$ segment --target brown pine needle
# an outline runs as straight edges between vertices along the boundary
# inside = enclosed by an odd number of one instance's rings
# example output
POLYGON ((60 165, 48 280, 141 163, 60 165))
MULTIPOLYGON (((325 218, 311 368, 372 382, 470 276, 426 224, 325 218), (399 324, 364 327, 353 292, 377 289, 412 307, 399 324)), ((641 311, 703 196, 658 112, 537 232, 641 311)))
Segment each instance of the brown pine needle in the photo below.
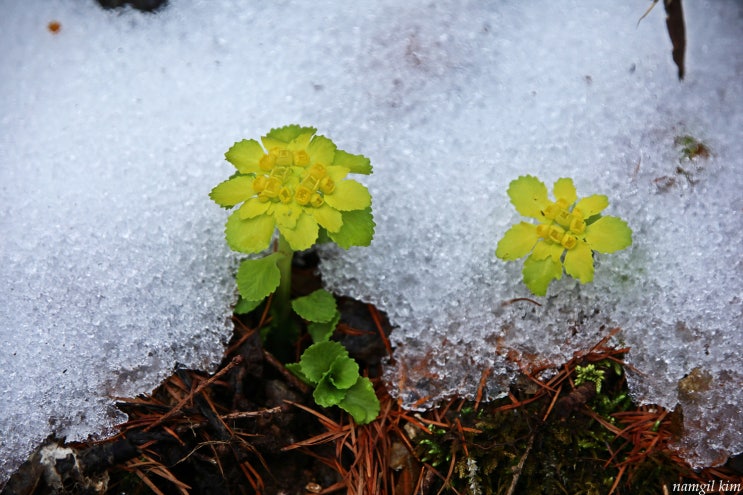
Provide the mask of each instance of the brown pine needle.
POLYGON ((148 431, 162 423, 167 419, 178 413, 188 402, 192 400, 194 396, 201 392, 205 388, 221 377, 243 361, 242 356, 236 356, 228 365, 208 379, 202 382, 185 397, 173 408, 167 413, 163 415, 156 421, 144 429, 144 431, 148 431))

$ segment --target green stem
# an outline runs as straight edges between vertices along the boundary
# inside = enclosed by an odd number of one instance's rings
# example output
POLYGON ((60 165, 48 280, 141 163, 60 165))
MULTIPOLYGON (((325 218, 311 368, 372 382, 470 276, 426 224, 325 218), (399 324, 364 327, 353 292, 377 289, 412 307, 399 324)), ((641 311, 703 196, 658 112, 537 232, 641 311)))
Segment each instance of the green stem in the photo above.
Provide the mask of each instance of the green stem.
POLYGON ((272 305, 275 321, 275 328, 288 330, 288 325, 290 325, 291 314, 292 260, 294 252, 286 240, 283 235, 279 234, 277 252, 284 255, 276 262, 280 272, 280 282, 273 299, 272 305))

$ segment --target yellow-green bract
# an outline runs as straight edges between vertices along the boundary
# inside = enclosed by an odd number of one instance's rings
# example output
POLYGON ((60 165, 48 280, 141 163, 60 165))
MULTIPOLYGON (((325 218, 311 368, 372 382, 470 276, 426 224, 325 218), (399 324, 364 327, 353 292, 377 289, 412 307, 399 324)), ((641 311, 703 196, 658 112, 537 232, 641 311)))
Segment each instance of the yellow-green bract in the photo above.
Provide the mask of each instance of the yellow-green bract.
POLYGON ((538 224, 523 221, 511 227, 499 242, 496 251, 496 256, 504 260, 515 260, 531 253, 526 260, 522 271, 524 283, 534 294, 544 296, 552 280, 561 278, 564 267, 566 273, 584 283, 592 282, 594 274, 593 251, 609 253, 626 248, 632 243, 632 231, 624 221, 617 217, 599 215, 608 205, 608 198, 603 195, 592 195, 579 200, 572 179, 560 177, 553 186, 554 201, 549 200, 546 186, 536 176, 521 176, 510 183, 508 193, 512 203, 520 214, 537 220, 538 224))
POLYGON ((261 138, 261 143, 255 140, 243 140, 233 145, 225 155, 227 160, 236 167, 237 173, 214 188, 209 196, 221 206, 229 208, 241 204, 228 218, 225 231, 227 241, 231 248, 239 252, 258 253, 268 248, 276 228, 294 251, 305 250, 312 246, 322 233, 344 248, 369 245, 373 236, 374 226, 371 210, 371 197, 365 186, 345 177, 350 173, 370 174, 372 169, 368 158, 339 150, 330 139, 316 134, 316 128, 290 125, 271 131, 261 138))

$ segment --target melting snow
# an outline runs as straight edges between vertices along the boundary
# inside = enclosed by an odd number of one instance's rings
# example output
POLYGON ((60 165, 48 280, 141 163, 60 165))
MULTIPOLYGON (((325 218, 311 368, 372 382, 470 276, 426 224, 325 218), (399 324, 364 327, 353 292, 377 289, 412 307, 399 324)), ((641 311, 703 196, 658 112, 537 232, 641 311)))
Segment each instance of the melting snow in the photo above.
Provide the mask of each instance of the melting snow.
POLYGON ((108 432, 123 417, 111 406, 113 398, 149 391, 179 362, 189 366, 214 366, 229 335, 234 263, 221 235, 225 213, 208 201, 207 192, 231 171, 220 156, 233 142, 290 122, 316 126, 345 150, 369 155, 376 171, 367 181, 374 197, 377 232, 372 248, 327 252, 322 268, 327 284, 343 293, 376 303, 392 317, 399 367, 387 372, 408 406, 426 397, 429 403, 453 393, 473 394, 484 368, 492 369, 486 395, 501 395, 513 372, 504 348, 558 363, 595 343, 614 325, 623 328, 617 339, 633 348, 628 360, 643 373, 631 377, 632 390, 640 400, 673 408, 680 400, 687 425, 678 449, 693 465, 713 464, 743 449, 740 412, 743 408, 742 315, 743 168, 743 46, 740 42, 743 7, 734 0, 687 2, 687 80, 678 83, 660 6, 636 27, 649 2, 638 0, 596 8, 589 2, 406 2, 382 1, 356 8, 337 2, 255 4, 225 0, 173 2, 157 15, 101 11, 93 2, 0 0, 4 15, 0 24, 0 203, 5 213, 0 222, 0 336, 6 343, 0 357, 0 483, 50 433, 76 440, 108 432), (595 282, 581 287, 569 278, 553 283, 541 304, 503 302, 530 295, 520 281, 520 264, 497 261, 493 249, 507 228, 518 219, 505 194, 509 181, 528 172, 550 184, 560 176, 574 177, 579 195, 606 193, 611 202, 607 213, 625 218, 634 230, 634 246, 618 254, 598 256, 595 282), (713 153, 708 159, 682 161, 674 138, 689 134, 705 142, 713 153), (46 28, 54 19, 62 25, 57 35, 46 28))

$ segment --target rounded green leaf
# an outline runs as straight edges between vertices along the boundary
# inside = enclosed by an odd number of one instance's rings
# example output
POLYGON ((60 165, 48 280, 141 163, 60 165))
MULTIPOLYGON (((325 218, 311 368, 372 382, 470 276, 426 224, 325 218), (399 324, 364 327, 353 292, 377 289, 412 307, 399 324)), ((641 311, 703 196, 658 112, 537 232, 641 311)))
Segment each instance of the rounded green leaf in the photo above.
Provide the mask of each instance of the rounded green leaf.
POLYGON ((303 374, 300 363, 288 363, 284 365, 286 369, 299 378, 304 382, 309 384, 313 383, 303 374))
POLYGON ((256 196, 247 200, 238 210, 240 218, 243 219, 253 218, 259 215, 265 214, 268 210, 271 204, 270 202, 264 202, 260 201, 256 196))
POLYGON ((572 205, 576 201, 577 197, 577 193, 572 179, 568 178, 559 178, 554 184, 553 189, 553 193, 556 200, 563 199, 567 202, 568 205, 572 205))
POLYGON ((538 260, 549 258, 558 263, 565 249, 562 245, 547 241, 542 241, 535 244, 531 257, 538 260))
POLYGON ((280 282, 280 271, 277 265, 278 260, 286 255, 279 253, 273 253, 262 258, 246 260, 242 261, 238 269, 237 276, 237 280, 238 290, 242 298, 249 301, 260 301, 275 291, 280 282))
POLYGON ((244 174, 253 173, 259 173, 262 171, 258 165, 265 152, 259 143, 255 140, 243 140, 234 144, 225 154, 225 158, 236 167, 239 172, 244 174))
POLYGON ((280 225, 278 227, 281 234, 289 244, 292 250, 299 251, 308 249, 314 244, 317 239, 319 231, 317 222, 308 214, 302 213, 297 220, 293 228, 280 225))
POLYGON ((326 168, 328 176, 332 179, 335 184, 339 183, 347 176, 350 171, 348 168, 340 166, 333 165, 326 168))
POLYGON ((275 147, 286 147, 292 140, 297 139, 300 135, 307 134, 311 137, 316 131, 316 129, 312 127, 303 127, 296 124, 292 124, 277 128, 272 129, 260 139, 268 150, 275 147))
POLYGON ((343 218, 341 212, 337 211, 326 204, 324 204, 317 208, 309 208, 306 210, 317 222, 321 226, 330 232, 336 232, 340 230, 343 224, 343 218))
POLYGON ((506 232, 504 236, 499 242, 495 253, 498 258, 508 261, 518 259, 526 255, 533 249, 539 238, 535 225, 526 222, 522 222, 514 225, 506 232))
POLYGON ((226 223, 225 232, 227 243, 233 250, 246 253, 257 253, 262 251, 268 247, 272 238, 275 225, 272 217, 263 215, 253 218, 244 220, 239 217, 239 210, 232 213, 228 218, 226 223))
POLYGON ((272 209, 269 208, 270 213, 274 216, 277 225, 280 229, 283 227, 287 229, 292 229, 296 228, 297 223, 305 210, 302 207, 295 203, 290 203, 286 204, 282 203, 272 203, 272 209))
POLYGON ((362 155, 357 155, 348 153, 342 150, 336 150, 335 152, 333 164, 347 168, 350 172, 368 175, 372 173, 372 167, 368 158, 362 155))
POLYGON ((329 407, 337 405, 343 400, 347 393, 347 389, 340 389, 333 384, 328 375, 322 377, 313 392, 313 398, 317 404, 323 407, 329 407))
POLYGON ((331 322, 338 312, 336 301, 333 295, 329 292, 323 289, 319 289, 306 296, 297 298, 292 301, 292 308, 299 316, 308 321, 322 323, 331 322))
POLYGON ((591 249, 604 253, 609 253, 626 248, 632 243, 632 231, 622 219, 612 216, 604 216, 588 226, 586 230, 585 240, 590 245, 591 249))
POLYGON ((531 218, 544 219, 542 212, 549 203, 547 196, 547 188, 538 178, 528 175, 526 176, 521 176, 511 182, 507 191, 512 203, 520 214, 531 218))
POLYGON ((327 235, 339 246, 345 249, 355 246, 366 246, 370 245, 374 235, 375 227, 371 208, 366 208, 362 210, 347 211, 342 213, 343 223, 341 229, 337 232, 327 232, 327 235))
POLYGON ((380 411, 380 403, 375 393, 373 385, 369 379, 365 377, 359 377, 356 382, 351 388, 347 390, 343 400, 337 405, 350 414, 354 419, 357 424, 366 424, 376 419, 380 411))
POLYGON ((213 188, 209 195, 212 200, 224 207, 231 207, 248 199, 254 194, 252 187, 253 177, 240 175, 223 182, 213 188))
POLYGON ((329 340, 333 334, 341 318, 340 312, 336 312, 334 316, 329 322, 322 323, 314 322, 310 322, 307 327, 307 330, 311 337, 313 342, 321 342, 329 340))
POLYGON ((325 202, 332 207, 338 210, 343 211, 359 210, 367 208, 371 205, 371 197, 367 188, 363 185, 353 180, 343 180, 336 184, 336 187, 332 194, 328 194, 324 196, 325 202))
POLYGON ((574 211, 578 211, 582 214, 584 219, 587 219, 601 212, 608 206, 609 202, 607 196, 603 195, 592 195, 578 201, 574 208, 574 211))
POLYGON ((327 166, 333 163, 336 150, 336 145, 329 139, 321 135, 316 135, 310 142, 307 147, 307 152, 310 156, 312 163, 320 163, 327 166))
POLYGON ((258 307, 263 301, 263 299, 253 301, 244 299, 243 297, 240 297, 237 303, 234 308, 233 312, 240 315, 249 313, 258 307))
POLYGON ((566 252, 564 263, 565 272, 572 277, 577 279, 583 284, 593 281, 594 271, 593 253, 589 245, 584 240, 578 240, 576 246, 566 252))
POLYGON ((348 357, 348 351, 340 343, 333 341, 326 341, 313 344, 305 350, 301 357, 299 362, 302 372, 312 384, 317 384, 330 369, 333 362, 339 357, 348 357))
POLYGON ((554 279, 560 279, 562 275, 562 264, 548 256, 544 259, 535 259, 533 255, 526 259, 522 272, 524 284, 530 289, 533 294, 540 296, 544 296, 550 283, 554 279))
POLYGON ((335 387, 339 389, 348 389, 355 384, 359 376, 359 366, 353 358, 339 356, 331 365, 330 369, 326 376, 335 387))

